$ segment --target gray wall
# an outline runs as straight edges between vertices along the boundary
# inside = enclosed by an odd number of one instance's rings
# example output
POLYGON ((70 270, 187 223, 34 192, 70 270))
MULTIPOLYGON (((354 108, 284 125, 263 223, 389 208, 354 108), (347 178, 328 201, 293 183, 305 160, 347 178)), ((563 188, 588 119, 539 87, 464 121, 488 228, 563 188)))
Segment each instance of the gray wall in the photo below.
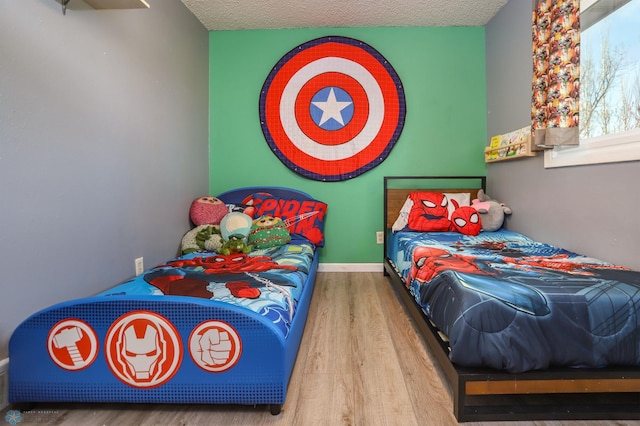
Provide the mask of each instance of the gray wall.
POLYGON ((32 313, 53 303, 94 294, 134 275, 134 259, 143 255, 146 269, 176 255, 182 234, 189 229, 188 209, 192 200, 208 191, 208 32, 179 0, 151 0, 150 10, 95 11, 79 0, 72 0, 64 17, 57 0, 0 0, 0 272, 0 359, 7 356, 8 339, 16 326, 32 313))
MULTIPOLYGON (((640 227, 637 213, 640 209, 639 185, 640 179, 640 161, 632 162, 544 169, 543 155, 538 153, 538 157, 487 164, 488 194, 512 207, 514 212, 507 222, 507 228, 580 253, 640 270, 640 227)), ((531 2, 510 0, 486 27, 487 89, 487 140, 492 136, 529 125, 532 69, 531 46, 531 2)))

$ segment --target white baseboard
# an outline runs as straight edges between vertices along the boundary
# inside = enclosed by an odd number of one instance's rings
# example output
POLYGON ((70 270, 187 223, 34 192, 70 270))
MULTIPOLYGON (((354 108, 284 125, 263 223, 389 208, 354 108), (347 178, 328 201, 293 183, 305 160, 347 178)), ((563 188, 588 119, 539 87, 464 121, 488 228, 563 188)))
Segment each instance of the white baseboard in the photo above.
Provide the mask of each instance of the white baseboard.
POLYGON ((383 263, 320 263, 318 268, 318 272, 383 272, 383 263))
POLYGON ((0 410, 4 409, 5 407, 9 405, 8 400, 8 381, 9 381, 8 377, 9 357, 4 359, 0 360, 0 410))

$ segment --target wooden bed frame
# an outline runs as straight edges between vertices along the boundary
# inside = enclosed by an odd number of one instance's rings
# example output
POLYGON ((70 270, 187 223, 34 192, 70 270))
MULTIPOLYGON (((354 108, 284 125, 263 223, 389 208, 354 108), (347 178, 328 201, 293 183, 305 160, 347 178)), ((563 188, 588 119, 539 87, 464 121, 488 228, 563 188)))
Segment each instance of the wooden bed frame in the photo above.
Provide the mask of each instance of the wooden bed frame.
POLYGON ((486 189, 486 176, 398 176, 384 178, 384 222, 386 230, 384 244, 384 271, 418 328, 445 376, 452 393, 454 414, 459 422, 474 421, 506 421, 544 419, 640 419, 640 367, 590 369, 558 368, 514 374, 491 369, 473 368, 461 368, 452 363, 448 357, 449 349, 447 342, 442 339, 438 330, 427 317, 410 293, 393 262, 387 255, 387 236, 408 194, 416 188, 415 181, 423 181, 426 186, 419 186, 420 190, 448 192, 470 192, 473 200, 479 188, 486 189), (467 188, 449 189, 456 181, 467 188))

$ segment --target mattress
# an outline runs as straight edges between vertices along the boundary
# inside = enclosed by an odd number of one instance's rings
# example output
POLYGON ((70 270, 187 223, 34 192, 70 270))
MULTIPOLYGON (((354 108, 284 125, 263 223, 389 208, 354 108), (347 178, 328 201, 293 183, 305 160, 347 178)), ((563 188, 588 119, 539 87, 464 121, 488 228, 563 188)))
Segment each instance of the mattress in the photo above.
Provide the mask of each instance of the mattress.
POLYGON ((640 272, 634 271, 533 240, 521 234, 502 229, 495 232, 481 232, 477 237, 449 232, 398 232, 388 234, 387 254, 422 310, 449 343, 449 357, 454 364, 464 367, 488 367, 515 373, 554 367, 600 367, 620 365, 640 366, 640 272))

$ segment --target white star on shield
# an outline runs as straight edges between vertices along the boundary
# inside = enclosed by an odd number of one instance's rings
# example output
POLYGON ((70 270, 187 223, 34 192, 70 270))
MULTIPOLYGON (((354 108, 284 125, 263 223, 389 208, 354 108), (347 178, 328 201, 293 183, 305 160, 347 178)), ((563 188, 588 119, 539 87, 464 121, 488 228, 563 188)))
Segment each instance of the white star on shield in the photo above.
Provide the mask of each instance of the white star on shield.
POLYGON ((326 101, 324 102, 312 102, 312 104, 319 108, 323 111, 322 116, 320 120, 319 125, 321 125, 331 119, 335 120, 339 123, 344 126, 344 121, 341 112, 342 110, 352 104, 352 102, 343 102, 337 100, 333 88, 331 88, 326 101))

